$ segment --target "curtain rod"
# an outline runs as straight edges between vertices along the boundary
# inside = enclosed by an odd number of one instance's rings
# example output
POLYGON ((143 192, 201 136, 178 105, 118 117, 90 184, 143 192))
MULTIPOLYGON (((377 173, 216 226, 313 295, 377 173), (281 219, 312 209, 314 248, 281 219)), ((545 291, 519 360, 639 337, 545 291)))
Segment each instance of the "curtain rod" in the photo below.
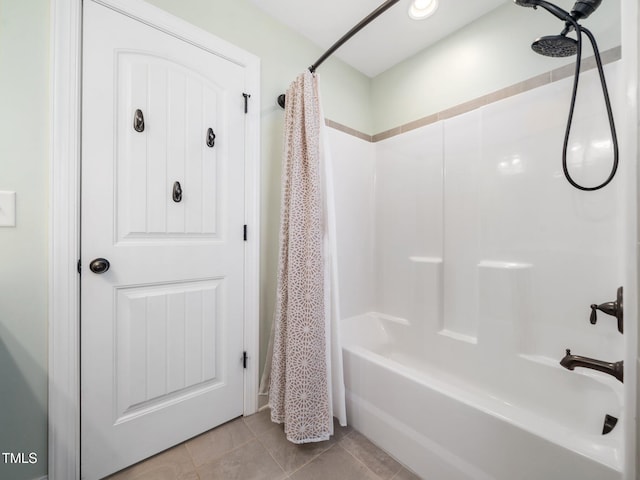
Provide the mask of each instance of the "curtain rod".
MULTIPOLYGON (((309 71, 312 73, 330 56, 339 48, 358 32, 372 21, 401 0, 387 0, 378 7, 352 28, 336 42, 313 64, 309 67, 309 71)), ((285 105, 285 94, 280 94, 277 99, 277 102, 283 109, 285 105)))

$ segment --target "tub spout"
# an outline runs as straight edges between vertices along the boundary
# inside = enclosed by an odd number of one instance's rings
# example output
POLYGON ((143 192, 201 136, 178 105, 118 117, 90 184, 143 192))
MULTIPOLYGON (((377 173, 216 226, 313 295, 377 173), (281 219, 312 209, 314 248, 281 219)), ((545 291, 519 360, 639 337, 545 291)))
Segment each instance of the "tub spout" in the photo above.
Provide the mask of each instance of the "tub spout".
POLYGON ((566 349, 566 356, 559 362, 563 367, 569 370, 574 370, 575 367, 582 367, 596 370, 613 376, 621 382, 623 382, 623 361, 615 362, 607 362, 587 357, 576 355, 572 355, 570 349, 566 349))

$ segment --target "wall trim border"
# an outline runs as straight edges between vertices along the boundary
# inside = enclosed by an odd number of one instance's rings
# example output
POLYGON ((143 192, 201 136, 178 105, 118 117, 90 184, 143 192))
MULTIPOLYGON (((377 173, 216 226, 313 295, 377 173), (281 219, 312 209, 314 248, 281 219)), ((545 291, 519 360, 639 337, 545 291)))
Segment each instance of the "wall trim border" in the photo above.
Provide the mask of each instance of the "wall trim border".
POLYGON ((78 480, 80 475, 80 280, 77 269, 80 252, 81 79, 82 15, 83 1, 94 1, 244 67, 246 72, 245 89, 251 94, 250 107, 245 119, 245 221, 251 233, 245 246, 245 291, 244 346, 249 358, 244 377, 244 415, 256 413, 258 405, 259 356, 260 174, 260 58, 216 36, 141 0, 51 0, 50 126, 49 283, 48 341, 49 351, 48 480, 78 480))
MULTIPOLYGON (((575 67, 572 63, 525 80, 444 110, 391 129, 373 135, 369 135, 328 119, 325 122, 327 126, 372 143, 378 142, 436 122, 457 116, 509 97, 573 76, 575 67)), ((602 52, 601 57, 604 65, 621 59, 621 47, 619 46, 602 52)), ((596 68, 595 57, 591 56, 582 60, 581 72, 596 68)))

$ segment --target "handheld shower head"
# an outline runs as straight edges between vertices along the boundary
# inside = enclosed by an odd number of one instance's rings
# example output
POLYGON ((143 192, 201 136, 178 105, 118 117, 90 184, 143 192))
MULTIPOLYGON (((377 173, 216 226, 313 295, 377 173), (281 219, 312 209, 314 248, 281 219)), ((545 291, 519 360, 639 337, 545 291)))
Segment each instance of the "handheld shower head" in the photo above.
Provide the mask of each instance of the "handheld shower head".
POLYGON ((570 13, 555 5, 545 0, 513 0, 516 5, 535 9, 540 6, 564 22, 565 26, 560 35, 540 37, 531 46, 535 52, 543 55, 555 57, 563 57, 577 54, 574 78, 574 83, 562 152, 562 164, 564 176, 573 187, 583 191, 593 191, 601 189, 610 183, 617 172, 619 160, 619 153, 613 115, 600 56, 595 38, 589 30, 581 26, 578 21, 591 15, 601 4, 603 0, 577 0, 570 13), (574 181, 568 169, 567 156, 567 151, 578 87, 580 73, 582 50, 582 33, 587 35, 593 48, 607 111, 613 147, 613 158, 612 167, 608 178, 600 184, 592 187, 587 187, 579 184, 574 181), (566 36, 573 29, 576 33, 577 39, 575 40, 566 36))
MULTIPOLYGON (((539 6, 543 8, 561 20, 567 22, 576 22, 573 18, 570 13, 555 5, 545 0, 514 0, 514 4, 525 7, 537 8, 539 6)), ((600 1, 602 0, 591 0, 591 2, 584 0, 588 3, 600 1)))
POLYGON ((539 5, 563 21, 572 23, 578 20, 586 18, 594 12, 599 7, 603 0, 578 0, 574 5, 571 13, 567 12, 561 8, 545 0, 514 0, 514 3, 519 6, 526 7, 535 8, 539 5))
POLYGON ((571 13, 572 17, 576 20, 586 18, 594 12, 601 4, 602 0, 579 0, 575 3, 571 13))

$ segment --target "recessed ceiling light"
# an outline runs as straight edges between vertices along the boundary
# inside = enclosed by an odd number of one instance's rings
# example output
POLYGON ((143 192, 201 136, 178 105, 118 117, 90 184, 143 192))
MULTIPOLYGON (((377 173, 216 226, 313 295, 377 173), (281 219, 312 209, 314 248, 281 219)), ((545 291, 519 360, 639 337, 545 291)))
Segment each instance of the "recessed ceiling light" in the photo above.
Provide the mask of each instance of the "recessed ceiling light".
POLYGON ((413 0, 409 9, 408 13, 411 18, 417 20, 424 19, 428 17, 433 14, 436 10, 438 6, 438 0, 413 0))

